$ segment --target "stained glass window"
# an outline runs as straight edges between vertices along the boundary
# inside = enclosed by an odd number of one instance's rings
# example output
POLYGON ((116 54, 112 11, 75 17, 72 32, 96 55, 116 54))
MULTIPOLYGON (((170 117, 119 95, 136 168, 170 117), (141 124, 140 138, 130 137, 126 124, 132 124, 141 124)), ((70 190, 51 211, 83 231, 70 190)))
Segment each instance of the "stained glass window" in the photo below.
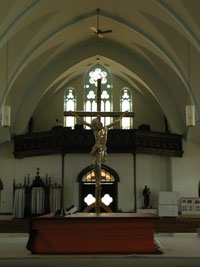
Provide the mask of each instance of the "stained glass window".
MULTIPOLYGON (((115 180, 114 176, 110 173, 102 169, 101 172, 101 182, 114 182, 115 180)), ((83 182, 94 182, 96 181, 94 172, 93 170, 89 172, 84 175, 82 179, 83 182)))
MULTIPOLYGON (((121 104, 120 102, 120 108, 122 112, 127 110, 130 111, 131 111, 132 105, 132 99, 130 90, 127 88, 125 88, 121 90, 120 100, 121 104)), ((131 119, 130 117, 126 117, 121 120, 121 128, 124 129, 130 129, 131 127, 131 119)))
MULTIPOLYGON (((70 111, 70 110, 74 111, 76 107, 76 97, 75 90, 71 88, 69 88, 65 91, 64 96, 64 111, 70 111)), ((75 124, 75 118, 72 116, 67 116, 69 117, 64 117, 64 126, 66 127, 70 127, 74 128, 75 124)))
MULTIPOLYGON (((99 64, 97 64, 89 70, 86 76, 85 83, 85 110, 88 111, 97 111, 96 95, 97 93, 97 83, 98 79, 101 79, 101 111, 111 111, 111 99, 112 93, 111 76, 105 68, 99 64)), ((103 118, 102 116, 101 120, 104 126, 111 122, 111 117, 107 117, 103 118)), ((93 118, 89 117, 86 117, 86 120, 89 124, 93 118)), ((88 128, 90 127, 85 127, 88 128)))
POLYGON ((90 71, 89 74, 89 83, 91 84, 95 84, 96 88, 97 86, 97 80, 100 79, 101 79, 101 83, 104 84, 108 83, 107 82, 107 72, 102 70, 101 68, 97 68, 93 71, 90 71))

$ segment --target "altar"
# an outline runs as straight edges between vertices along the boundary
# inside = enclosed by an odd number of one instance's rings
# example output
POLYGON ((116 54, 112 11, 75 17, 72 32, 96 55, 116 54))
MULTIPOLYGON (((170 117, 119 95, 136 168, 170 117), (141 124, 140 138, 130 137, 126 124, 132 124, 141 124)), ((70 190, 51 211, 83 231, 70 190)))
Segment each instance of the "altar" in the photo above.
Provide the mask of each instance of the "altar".
POLYGON ((156 216, 149 214, 127 213, 102 213, 98 214, 92 213, 75 213, 77 214, 68 215, 64 217, 58 217, 50 214, 34 218, 30 221, 30 235, 27 247, 32 253, 39 254, 113 254, 117 253, 120 254, 147 253, 157 253, 154 243, 153 224, 153 220, 156 216))

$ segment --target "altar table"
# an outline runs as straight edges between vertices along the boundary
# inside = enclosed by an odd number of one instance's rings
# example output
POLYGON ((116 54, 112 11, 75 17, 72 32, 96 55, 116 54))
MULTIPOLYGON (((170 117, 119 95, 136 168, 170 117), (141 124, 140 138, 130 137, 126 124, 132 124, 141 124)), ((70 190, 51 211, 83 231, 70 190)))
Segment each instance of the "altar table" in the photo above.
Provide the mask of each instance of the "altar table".
POLYGON ((64 217, 57 217, 50 214, 31 219, 30 224, 30 235, 27 247, 32 253, 65 254, 112 254, 116 253, 121 254, 144 253, 156 253, 156 249, 154 245, 153 220, 156 216, 149 214, 125 213, 101 213, 98 215, 94 213, 75 213, 77 214, 68 215, 64 217))

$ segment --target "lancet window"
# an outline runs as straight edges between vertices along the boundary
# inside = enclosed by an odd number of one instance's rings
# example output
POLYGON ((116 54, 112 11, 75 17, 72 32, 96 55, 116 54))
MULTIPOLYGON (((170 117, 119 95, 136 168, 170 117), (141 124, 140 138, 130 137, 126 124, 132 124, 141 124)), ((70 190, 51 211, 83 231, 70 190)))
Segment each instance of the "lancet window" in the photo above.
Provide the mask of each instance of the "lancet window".
MULTIPOLYGON (((75 89, 71 88, 69 88, 65 91, 64 96, 64 111, 75 111, 76 109, 76 94, 75 89)), ((74 128, 75 124, 75 118, 72 116, 68 116, 70 117, 64 117, 64 126, 69 127, 70 127, 74 128)))
MULTIPOLYGON (((97 80, 101 78, 101 92, 102 90, 101 97, 101 111, 111 111, 112 88, 111 77, 111 76, 107 70, 102 65, 98 64, 95 65, 95 66, 90 69, 86 75, 85 80, 85 111, 97 111, 97 105, 95 99, 96 99, 97 87, 97 80)), ((101 120, 104 125, 108 125, 111 121, 111 117, 107 117, 103 118, 102 116, 101 120)), ((90 117, 86 117, 86 122, 91 123, 92 118, 90 117)))
MULTIPOLYGON (((120 109, 122 112, 128 110, 128 111, 132 111, 132 96, 130 90, 128 88, 124 88, 121 90, 120 99, 120 109)), ((129 117, 124 117, 121 121, 121 128, 124 129, 130 129, 131 127, 131 118, 129 117)))

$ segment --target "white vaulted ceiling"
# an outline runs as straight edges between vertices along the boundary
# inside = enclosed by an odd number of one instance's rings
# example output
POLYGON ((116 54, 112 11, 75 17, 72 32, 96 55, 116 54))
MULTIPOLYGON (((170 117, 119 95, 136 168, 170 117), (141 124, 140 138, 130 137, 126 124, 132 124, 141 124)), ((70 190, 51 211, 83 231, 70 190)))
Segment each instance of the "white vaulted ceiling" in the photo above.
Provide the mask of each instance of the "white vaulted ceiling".
POLYGON ((190 133, 190 139, 200 143, 199 121, 200 117, 200 20, 199 12, 200 6, 200 0, 60 0, 1 0, 0 5, 0 105, 3 105, 6 99, 12 105, 12 125, 10 129, 0 128, 0 143, 8 140, 15 134, 23 133, 31 116, 41 101, 49 91, 56 92, 66 83, 83 73, 94 63, 97 57, 101 58, 101 63, 106 65, 111 72, 125 80, 136 89, 154 98, 160 106, 169 123, 171 131, 186 136, 190 133), (185 106, 190 103, 194 103, 196 110, 196 118, 197 124, 194 128, 189 130, 185 125, 185 106), (105 34, 105 38, 99 38, 90 30, 91 26, 96 26, 96 8, 100 8, 100 26, 102 30, 113 29, 112 33, 105 34))

